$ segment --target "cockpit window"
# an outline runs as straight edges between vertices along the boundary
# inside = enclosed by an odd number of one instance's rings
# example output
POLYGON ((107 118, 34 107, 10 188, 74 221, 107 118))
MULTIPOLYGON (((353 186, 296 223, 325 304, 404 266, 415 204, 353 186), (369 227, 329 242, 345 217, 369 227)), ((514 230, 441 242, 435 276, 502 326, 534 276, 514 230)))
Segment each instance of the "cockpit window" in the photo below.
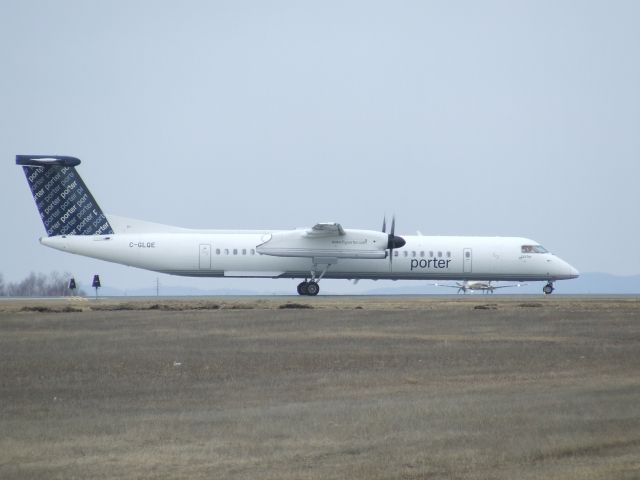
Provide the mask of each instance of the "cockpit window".
POLYGON ((522 253, 548 253, 548 252, 543 246, 539 245, 523 245, 521 248, 522 253))

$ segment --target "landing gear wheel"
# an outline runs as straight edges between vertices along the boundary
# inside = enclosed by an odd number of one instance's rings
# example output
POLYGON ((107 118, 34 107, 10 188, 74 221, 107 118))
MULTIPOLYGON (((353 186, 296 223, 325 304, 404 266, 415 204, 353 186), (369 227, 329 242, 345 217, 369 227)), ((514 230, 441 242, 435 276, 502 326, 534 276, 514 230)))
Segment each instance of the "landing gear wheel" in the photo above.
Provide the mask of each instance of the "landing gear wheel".
POLYGON ((297 287, 297 291, 299 295, 308 295, 308 282, 304 281, 306 282, 301 282, 297 287))
POLYGON ((548 295, 552 293, 554 291, 554 287, 552 283, 547 283, 543 288, 543 290, 544 294, 548 295))
POLYGON ((318 294, 320 289, 318 283, 312 281, 307 284, 307 295, 314 296, 318 294))

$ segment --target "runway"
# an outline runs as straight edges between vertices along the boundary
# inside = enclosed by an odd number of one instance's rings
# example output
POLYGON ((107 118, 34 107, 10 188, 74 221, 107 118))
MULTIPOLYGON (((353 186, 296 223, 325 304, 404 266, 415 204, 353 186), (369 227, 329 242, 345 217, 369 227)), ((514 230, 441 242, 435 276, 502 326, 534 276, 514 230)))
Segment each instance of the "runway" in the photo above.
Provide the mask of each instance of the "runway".
POLYGON ((160 298, 80 300, 8 300, 0 302, 0 478, 90 478, 443 479, 527 478, 600 479, 640 478, 640 301, 637 297, 469 296, 160 298))

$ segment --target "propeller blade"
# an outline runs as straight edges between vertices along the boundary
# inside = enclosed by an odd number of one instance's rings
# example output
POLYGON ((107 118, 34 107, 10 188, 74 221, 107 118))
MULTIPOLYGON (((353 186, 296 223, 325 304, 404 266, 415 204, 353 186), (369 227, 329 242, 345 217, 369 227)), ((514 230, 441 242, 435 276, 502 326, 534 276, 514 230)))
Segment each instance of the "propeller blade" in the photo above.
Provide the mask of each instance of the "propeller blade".
MULTIPOLYGON (((396 248, 400 248, 404 246, 406 242, 403 238, 395 235, 395 215, 393 215, 392 220, 390 232, 388 235, 388 239, 387 248, 389 251, 389 260, 390 268, 392 267, 393 259, 393 250, 396 248)), ((382 232, 386 234, 386 214, 383 218, 382 232)))
POLYGON ((394 237, 395 225, 395 213, 392 217, 392 221, 391 228, 389 236, 388 244, 389 250, 390 265, 390 269, 392 269, 393 257, 393 249, 395 245, 394 237))
POLYGON ((388 236, 388 243, 387 248, 392 251, 394 249, 403 247, 407 242, 401 237, 395 235, 395 215, 393 215, 392 220, 390 232, 388 236))

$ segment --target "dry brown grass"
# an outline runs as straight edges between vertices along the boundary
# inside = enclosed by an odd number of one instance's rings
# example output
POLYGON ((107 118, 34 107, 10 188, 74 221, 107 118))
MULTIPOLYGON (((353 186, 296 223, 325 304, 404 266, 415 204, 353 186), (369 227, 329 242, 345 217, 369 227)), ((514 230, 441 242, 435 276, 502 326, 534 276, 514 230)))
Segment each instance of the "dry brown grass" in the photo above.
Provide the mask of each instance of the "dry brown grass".
POLYGON ((0 478, 243 478, 296 479, 300 478, 433 479, 633 479, 640 478, 640 304, 637 300, 560 298, 534 300, 518 299, 324 298, 298 300, 284 298, 157 301, 16 302, 0 304, 0 450, 0 478), (280 308, 292 302, 314 308, 280 308))

